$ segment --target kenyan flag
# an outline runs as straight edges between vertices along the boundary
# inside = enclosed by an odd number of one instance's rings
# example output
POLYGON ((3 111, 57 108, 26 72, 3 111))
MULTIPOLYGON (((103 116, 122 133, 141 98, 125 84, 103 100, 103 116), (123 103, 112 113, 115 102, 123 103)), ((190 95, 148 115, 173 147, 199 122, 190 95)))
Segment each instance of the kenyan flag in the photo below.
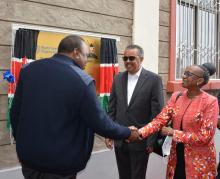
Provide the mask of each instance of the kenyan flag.
POLYGON ((116 40, 114 39, 110 39, 102 38, 101 41, 100 61, 100 95, 99 97, 102 108, 107 112, 108 112, 108 106, 109 98, 113 81, 114 75, 118 74, 118 66, 117 53, 116 40))
POLYGON ((13 83, 9 83, 8 94, 8 104, 7 121, 7 127, 9 130, 10 126, 10 118, 9 114, 11 107, 15 92, 17 83, 19 79, 19 74, 21 69, 23 65, 29 63, 33 61, 32 59, 22 58, 21 59, 17 58, 16 59, 15 57, 11 59, 10 72, 13 76, 14 76, 15 80, 13 83))
POLYGON ((19 74, 21 69, 23 65, 33 61, 32 59, 36 59, 36 55, 37 41, 39 31, 19 28, 16 32, 14 42, 13 49, 13 53, 10 66, 10 72, 14 77, 14 82, 10 83, 9 82, 8 97, 8 104, 7 123, 7 128, 10 129, 10 118, 9 114, 14 96, 14 95, 16 88, 17 83, 19 79, 19 74))

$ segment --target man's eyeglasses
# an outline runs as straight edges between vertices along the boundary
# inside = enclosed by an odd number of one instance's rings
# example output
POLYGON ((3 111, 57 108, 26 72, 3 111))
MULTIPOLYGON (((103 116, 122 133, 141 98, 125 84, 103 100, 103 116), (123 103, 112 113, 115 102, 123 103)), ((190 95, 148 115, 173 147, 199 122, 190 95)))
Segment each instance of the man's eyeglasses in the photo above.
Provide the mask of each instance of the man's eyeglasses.
POLYGON ((136 56, 124 56, 122 57, 123 61, 128 61, 129 60, 130 61, 134 61, 136 58, 136 56))
POLYGON ((199 78, 204 78, 202 77, 188 71, 185 71, 183 74, 184 76, 188 78, 188 77, 195 76, 199 78))

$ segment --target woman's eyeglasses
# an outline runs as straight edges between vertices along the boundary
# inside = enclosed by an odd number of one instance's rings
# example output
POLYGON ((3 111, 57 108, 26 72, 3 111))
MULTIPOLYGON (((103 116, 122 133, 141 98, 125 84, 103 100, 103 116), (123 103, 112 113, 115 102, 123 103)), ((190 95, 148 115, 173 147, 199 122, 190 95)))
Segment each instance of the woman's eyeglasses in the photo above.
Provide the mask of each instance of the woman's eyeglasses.
POLYGON ((130 61, 134 61, 136 58, 136 56, 124 56, 122 57, 123 61, 128 61, 129 60, 130 61))
POLYGON ((199 78, 204 78, 202 77, 188 71, 185 71, 183 74, 184 76, 188 78, 188 77, 195 76, 199 78))

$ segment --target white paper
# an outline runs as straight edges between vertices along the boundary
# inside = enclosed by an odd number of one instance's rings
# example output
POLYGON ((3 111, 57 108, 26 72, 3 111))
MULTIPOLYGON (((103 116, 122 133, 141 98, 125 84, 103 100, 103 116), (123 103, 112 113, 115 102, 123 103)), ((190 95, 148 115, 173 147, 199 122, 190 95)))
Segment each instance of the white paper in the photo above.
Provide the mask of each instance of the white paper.
POLYGON ((170 155, 171 146, 172 142, 172 137, 171 136, 167 136, 165 139, 163 144, 162 147, 163 156, 167 156, 170 155))

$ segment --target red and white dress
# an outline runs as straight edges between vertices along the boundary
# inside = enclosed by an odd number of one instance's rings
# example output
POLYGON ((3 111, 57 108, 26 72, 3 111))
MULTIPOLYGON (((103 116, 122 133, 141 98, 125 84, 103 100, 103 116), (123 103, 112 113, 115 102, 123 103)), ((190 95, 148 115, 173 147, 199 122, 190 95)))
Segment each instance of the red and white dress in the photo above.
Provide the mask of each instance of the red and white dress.
POLYGON ((154 133, 160 130, 164 126, 166 125, 169 120, 173 120, 172 121, 174 132, 171 151, 169 158, 167 169, 167 179, 172 179, 174 176, 176 165, 176 144, 179 142, 184 144, 185 171, 187 179, 214 179, 216 175, 216 151, 214 141, 214 136, 217 124, 218 115, 219 111, 217 98, 214 97, 203 91, 200 95, 192 99, 188 98, 185 91, 176 102, 176 98, 179 93, 174 93, 171 98, 163 109, 161 113, 150 123, 145 126, 139 130, 144 138, 149 136, 154 133), (184 130, 179 130, 181 125, 182 120, 182 129, 184 130))

